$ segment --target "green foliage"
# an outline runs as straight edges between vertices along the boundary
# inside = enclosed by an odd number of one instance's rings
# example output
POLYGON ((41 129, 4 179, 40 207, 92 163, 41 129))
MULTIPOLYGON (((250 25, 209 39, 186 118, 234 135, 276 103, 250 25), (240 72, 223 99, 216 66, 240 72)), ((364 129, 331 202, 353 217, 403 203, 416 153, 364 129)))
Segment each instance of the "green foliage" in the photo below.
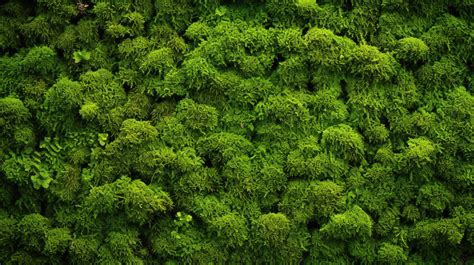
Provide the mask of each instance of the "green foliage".
POLYGON ((49 88, 45 95, 45 99, 42 105, 42 112, 39 113, 39 117, 42 122, 44 127, 51 131, 65 131, 73 127, 78 118, 77 116, 81 100, 77 95, 82 92, 82 88, 80 84, 67 78, 62 78, 55 83, 51 88, 49 88))
POLYGON ((16 30, 18 27, 19 21, 7 19, 7 17, 3 17, 1 18, 0 19, 0 23, 1 27, 0 32, 0 49, 4 49, 13 48, 17 46, 19 42, 19 34, 17 34, 16 30))
POLYGON ((312 233, 311 240, 310 258, 309 258, 308 262, 320 262, 324 264, 330 264, 339 263, 341 264, 349 262, 349 258, 346 253, 345 245, 343 243, 336 241, 331 241, 324 238, 323 235, 316 230, 312 233))
POLYGON ((411 139, 407 141, 408 146, 405 150, 403 157, 406 161, 409 164, 419 168, 423 167, 431 163, 438 152, 438 148, 436 146, 433 142, 426 138, 420 137, 422 138, 417 138, 411 139))
POLYGON ((30 214, 25 216, 17 223, 17 230, 20 234, 20 244, 28 250, 41 251, 43 248, 45 243, 46 235, 49 231, 51 225, 49 220, 45 217, 39 214, 30 214))
POLYGON ((421 40, 417 38, 411 37, 406 38, 398 40, 398 47, 396 51, 396 58, 402 61, 408 62, 412 62, 414 63, 426 60, 429 52, 429 47, 421 40))
POLYGON ((140 70, 146 74, 155 74, 163 76, 167 73, 174 68, 174 62, 172 50, 168 48, 160 48, 162 49, 152 51, 148 53, 140 66, 140 70))
POLYGON ((299 124, 304 128, 305 123, 308 123, 311 118, 309 111, 305 105, 306 105, 304 101, 302 101, 299 95, 286 95, 283 94, 279 95, 273 95, 268 97, 265 101, 261 102, 257 105, 255 109, 260 119, 269 119, 277 121, 287 125, 292 126, 299 124))
POLYGON ((315 219, 320 222, 324 222, 328 221, 329 217, 342 211, 345 205, 345 199, 342 192, 343 188, 335 183, 330 181, 324 181, 306 182, 297 181, 289 183, 285 194, 279 205, 279 209, 295 222, 302 223, 315 219))
POLYGON ((382 244, 377 253, 379 261, 386 264, 402 264, 406 262, 407 258, 406 251, 404 251, 400 246, 389 244, 391 243, 382 243, 382 244))
POLYGON ((1 132, 4 134, 14 131, 16 127, 23 123, 27 122, 31 115, 28 109, 24 105, 20 99, 12 97, 0 98, 0 125, 2 128, 1 132))
POLYGON ((24 155, 18 157, 14 155, 5 161, 4 165, 2 166, 2 170, 5 174, 6 178, 18 184, 26 186, 31 183, 35 189, 43 188, 47 189, 52 181, 52 165, 48 164, 52 162, 51 160, 55 160, 55 158, 50 160, 45 157, 42 157, 41 153, 36 152, 32 154, 24 155))
POLYGON ((244 218, 234 213, 230 213, 225 215, 217 217, 210 222, 209 227, 210 231, 215 234, 218 240, 222 240, 224 245, 232 247, 242 246, 248 238, 248 229, 244 218))
POLYGON ((48 255, 53 255, 51 256, 64 254, 64 253, 69 246, 69 242, 70 242, 72 238, 68 229, 64 228, 53 228, 55 229, 48 230, 45 237, 45 243, 44 252, 48 255))
POLYGON ((192 99, 183 99, 177 104, 176 111, 176 116, 179 121, 186 127, 190 129, 199 131, 203 133, 207 131, 212 130, 217 126, 218 122, 218 113, 216 109, 210 106, 203 104, 199 104, 195 103, 192 99))
POLYGON ((143 262, 137 254, 138 254, 140 243, 137 232, 133 231, 118 232, 112 231, 108 233, 108 234, 103 245, 99 249, 99 255, 98 253, 99 262, 104 263, 117 264, 126 263, 143 264, 143 262))
POLYGON ((379 51, 377 47, 372 46, 368 45, 360 45, 354 52, 352 62, 351 72, 367 80, 374 80, 379 81, 388 80, 394 76, 397 71, 397 65, 395 59, 389 54, 384 53, 379 51))
POLYGON ((368 241, 356 240, 354 241, 349 243, 348 246, 348 251, 352 258, 363 263, 373 263, 375 259, 375 243, 372 241, 368 241))
POLYGON ((282 86, 293 86, 301 89, 306 88, 310 79, 309 69, 306 61, 302 57, 298 56, 293 56, 280 63, 276 73, 280 81, 282 86))
POLYGON ((157 137, 158 134, 155 128, 148 123, 150 122, 143 121, 139 121, 132 119, 126 119, 123 123, 121 128, 119 137, 120 143, 127 145, 137 145, 151 140, 157 137))
POLYGON ((466 69, 457 62, 457 59, 446 57, 444 57, 430 65, 424 65, 418 72, 420 82, 422 86, 426 89, 434 90, 433 89, 444 91, 449 88, 453 88, 462 85, 466 69))
POLYGON ((442 213, 445 209, 451 202, 454 196, 444 185, 434 182, 432 184, 428 184, 421 187, 417 199, 417 203, 420 207, 437 212, 442 213))
POLYGON ((447 246, 452 245, 459 245, 462 239, 464 234, 464 230, 463 226, 460 222, 460 220, 456 218, 457 219, 452 219, 430 220, 422 221, 417 223, 412 232, 413 239, 419 241, 421 245, 427 246, 441 246, 446 244, 447 246))
POLYGON ((0 252, 0 258, 5 261, 9 254, 13 249, 12 242, 16 241, 15 240, 16 230, 16 220, 7 216, 6 215, 2 213, 1 215, 0 224, 0 245, 2 249, 0 252))
POLYGON ((211 35, 211 31, 212 29, 205 23, 200 21, 190 24, 186 30, 185 35, 187 37, 196 42, 199 42, 204 40, 211 35))
POLYGON ((191 1, 184 0, 180 0, 177 2, 169 0, 165 0, 163 1, 155 1, 154 4, 156 10, 160 10, 160 12, 155 16, 154 21, 163 24, 170 24, 171 27, 178 31, 184 31, 190 23, 194 13, 191 7, 191 1))
POLYGON ((293 225, 289 219, 283 213, 268 213, 260 216, 253 223, 253 230, 255 234, 255 239, 254 246, 256 252, 261 254, 256 256, 257 260, 262 261, 268 261, 277 263, 286 261, 297 262, 300 255, 306 248, 308 236, 307 232, 293 225))
POLYGON ((23 59, 21 63, 23 71, 41 75, 45 75, 50 74, 57 70, 56 67, 56 55, 55 51, 50 48, 46 46, 41 46, 39 47, 35 47, 29 50, 23 59))
POLYGON ((237 155, 248 152, 252 149, 252 145, 250 141, 241 136, 230 133, 215 133, 208 136, 200 139, 198 143, 198 151, 202 154, 211 156, 211 159, 218 163, 221 161, 228 161, 237 155))
POLYGON ((151 43, 148 39, 141 36, 133 39, 128 38, 123 41, 123 42, 119 44, 118 49, 119 54, 120 54, 122 59, 128 60, 137 58, 145 56, 150 49, 152 44, 151 43))
POLYGON ((69 248, 69 252, 72 261, 77 263, 94 262, 97 257, 99 247, 100 243, 98 240, 91 237, 81 237, 77 238, 72 238, 69 248))
POLYGON ((253 78, 241 80, 240 84, 236 84, 234 87, 230 87, 226 92, 226 95, 233 101, 241 104, 245 106, 254 106, 258 102, 265 98, 269 95, 273 93, 277 90, 272 83, 267 80, 260 78, 253 78))
POLYGON ((149 222, 153 215, 157 213, 167 211, 172 207, 173 203, 166 193, 156 186, 149 186, 139 180, 132 181, 127 177, 122 177, 112 183, 92 188, 87 196, 84 200, 84 209, 95 218, 102 217, 101 215, 109 215, 119 214, 122 210, 131 222, 135 222, 142 224, 149 222))
POLYGON ((366 238, 370 238, 372 234, 372 230, 373 222, 368 214, 362 210, 359 206, 355 205, 352 208, 341 214, 333 215, 328 223, 321 227, 320 232, 324 235, 338 239, 348 240, 350 239, 359 238, 363 239, 366 238))
POLYGON ((474 255, 473 100, 473 6, 470 1, 252 0, 237 1, 203 0, 44 0, 32 1, 2 0, 0 7, 0 264, 472 264, 474 255))
POLYGON ((137 180, 132 182, 123 193, 124 195, 124 201, 125 211, 128 217, 132 220, 142 224, 146 222, 150 219, 150 215, 167 210, 172 207, 172 202, 168 195, 160 189, 156 187, 150 187, 141 181, 137 180))
POLYGON ((75 51, 73 54, 73 58, 75 63, 78 63, 82 61, 86 61, 90 60, 91 53, 87 51, 75 51))
MULTIPOLYGON (((308 58, 316 67, 320 66, 327 67, 331 70, 336 71, 342 71, 351 59, 351 54, 355 53, 356 45, 352 40, 335 35, 331 30, 314 27, 312 28, 306 33, 305 38, 308 48, 308 58)), ((363 69, 359 69, 359 71, 363 71, 363 69)), ((360 57, 361 55, 355 57, 360 57)))
POLYGON ((261 216, 256 220, 254 225, 256 230, 257 238, 262 241, 261 245, 262 244, 272 247, 277 248, 284 244, 289 235, 291 231, 291 223, 285 215, 281 213, 270 213, 261 216))
POLYGON ((361 136, 349 126, 345 124, 340 124, 340 125, 329 127, 323 132, 321 142, 322 145, 327 147, 332 152, 341 156, 341 157, 350 161, 358 161, 363 157, 364 153, 364 143, 361 136))

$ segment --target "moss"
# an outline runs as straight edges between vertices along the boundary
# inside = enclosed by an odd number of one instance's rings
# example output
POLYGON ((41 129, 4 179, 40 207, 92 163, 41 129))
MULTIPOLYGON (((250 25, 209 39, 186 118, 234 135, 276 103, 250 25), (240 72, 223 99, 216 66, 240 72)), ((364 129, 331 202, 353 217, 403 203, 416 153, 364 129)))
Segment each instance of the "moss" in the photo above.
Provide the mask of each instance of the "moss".
POLYGON ((7 0, 0 3, 0 194, 0 259, 3 264, 284 264, 464 264, 473 256, 473 139, 472 6, 469 1, 251 0, 135 0, 29 1, 7 0))

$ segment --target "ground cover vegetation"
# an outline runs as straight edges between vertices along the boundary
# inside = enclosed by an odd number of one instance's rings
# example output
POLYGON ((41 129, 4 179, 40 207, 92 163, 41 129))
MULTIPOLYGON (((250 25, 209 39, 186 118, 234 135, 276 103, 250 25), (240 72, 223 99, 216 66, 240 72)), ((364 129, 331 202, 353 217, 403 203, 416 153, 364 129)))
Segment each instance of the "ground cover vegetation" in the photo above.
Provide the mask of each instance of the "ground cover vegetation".
POLYGON ((258 1, 194 0, 5 0, 0 3, 0 258, 2 264, 464 264, 474 264, 474 210, 473 141, 474 105, 473 88, 474 2, 466 0, 437 1, 379 0, 262 0, 258 1))

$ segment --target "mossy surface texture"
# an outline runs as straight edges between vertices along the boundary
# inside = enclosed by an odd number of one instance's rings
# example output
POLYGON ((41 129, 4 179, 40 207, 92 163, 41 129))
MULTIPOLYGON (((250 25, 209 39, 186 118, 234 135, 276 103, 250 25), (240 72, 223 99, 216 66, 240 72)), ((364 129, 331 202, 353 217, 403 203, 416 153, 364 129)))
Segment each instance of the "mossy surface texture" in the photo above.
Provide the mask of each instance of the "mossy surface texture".
POLYGON ((241 1, 219 0, 5 0, 0 3, 0 264, 474 264, 474 72, 474 2, 467 0, 436 1, 380 0, 253 0, 241 1))

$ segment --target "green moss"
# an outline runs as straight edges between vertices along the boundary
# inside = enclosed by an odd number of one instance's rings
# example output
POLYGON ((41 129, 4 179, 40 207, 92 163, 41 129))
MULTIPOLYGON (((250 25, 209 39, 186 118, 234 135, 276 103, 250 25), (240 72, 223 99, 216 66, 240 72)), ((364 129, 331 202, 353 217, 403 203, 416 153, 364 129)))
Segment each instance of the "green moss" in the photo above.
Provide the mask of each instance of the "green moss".
POLYGON ((473 6, 468 1, 342 0, 309 1, 305 0, 156 0, 27 1, 5 0, 0 5, 0 209, 0 262, 7 264, 386 264, 471 264, 473 255, 473 117, 473 6))

